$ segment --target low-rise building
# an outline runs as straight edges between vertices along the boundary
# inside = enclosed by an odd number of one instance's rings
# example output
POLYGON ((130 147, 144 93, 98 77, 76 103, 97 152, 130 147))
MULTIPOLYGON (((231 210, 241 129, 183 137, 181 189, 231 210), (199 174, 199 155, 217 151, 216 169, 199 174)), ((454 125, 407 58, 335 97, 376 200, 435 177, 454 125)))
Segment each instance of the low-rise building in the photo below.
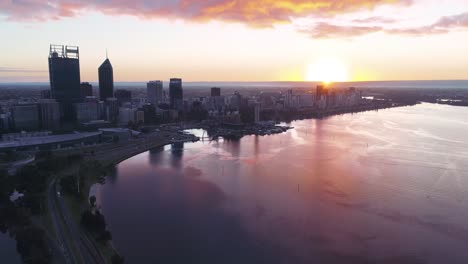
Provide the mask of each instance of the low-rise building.
POLYGON ((20 130, 25 130, 30 131, 39 129, 39 110, 37 104, 19 104, 21 105, 16 105, 12 107, 12 111, 13 121, 15 129, 20 130))

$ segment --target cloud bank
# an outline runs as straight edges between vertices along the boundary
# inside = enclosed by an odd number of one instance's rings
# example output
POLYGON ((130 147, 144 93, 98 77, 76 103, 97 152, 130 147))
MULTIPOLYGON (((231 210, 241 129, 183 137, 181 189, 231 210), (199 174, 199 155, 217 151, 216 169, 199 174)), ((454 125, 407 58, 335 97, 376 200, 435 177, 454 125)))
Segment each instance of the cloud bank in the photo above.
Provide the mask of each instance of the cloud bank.
POLYGON ((468 11, 454 16, 446 16, 441 18, 433 24, 414 27, 392 27, 392 22, 374 17, 370 19, 353 20, 351 24, 341 25, 325 22, 316 23, 306 28, 299 29, 302 32, 308 34, 313 38, 349 38, 373 33, 382 32, 390 34, 417 36, 441 34, 448 33, 455 30, 468 30, 468 11), (376 25, 360 25, 363 23, 370 23, 376 25))
POLYGON ((110 15, 129 15, 148 19, 153 18, 178 18, 190 21, 204 21, 217 20, 244 23, 253 26, 269 26, 279 23, 289 23, 292 17, 315 16, 329 16, 364 10, 369 10, 384 4, 410 4, 412 0, 152 0, 135 0, 131 1, 123 0, 89 0, 85 1, 71 0, 51 0, 47 1, 35 0, 0 0, 0 14, 13 21, 38 21, 55 20, 70 17, 74 17, 89 11, 98 11, 110 15))
POLYGON ((0 73, 38 73, 47 72, 43 70, 33 70, 21 68, 16 68, 4 67, 0 67, 0 73))
POLYGON ((433 24, 413 27, 397 27, 397 19, 390 17, 371 16, 337 23, 334 18, 362 11, 369 11, 383 5, 407 6, 412 4, 414 0, 132 0, 51 0, 47 1, 37 0, 0 0, 0 16, 9 21, 25 22, 29 21, 33 22, 55 20, 79 16, 91 11, 98 12, 112 16, 124 15, 138 17, 144 19, 155 19, 159 18, 178 19, 195 22, 220 21, 241 23, 254 27, 270 27, 276 24, 291 24, 295 18, 310 18, 311 24, 299 27, 298 30, 314 38, 350 38, 378 32, 393 34, 417 36, 447 33, 459 29, 468 30, 468 12, 453 16, 442 17, 433 24))

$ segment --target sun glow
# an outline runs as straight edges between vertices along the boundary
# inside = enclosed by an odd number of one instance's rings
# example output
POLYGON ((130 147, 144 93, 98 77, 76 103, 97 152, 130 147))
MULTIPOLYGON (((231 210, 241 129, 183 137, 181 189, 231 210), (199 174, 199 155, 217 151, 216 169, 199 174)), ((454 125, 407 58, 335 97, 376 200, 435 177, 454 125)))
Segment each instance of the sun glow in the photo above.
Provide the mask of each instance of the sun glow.
POLYGON ((328 84, 332 82, 344 82, 349 81, 349 77, 347 68, 346 68, 345 64, 340 61, 335 59, 331 59, 327 58, 328 59, 322 59, 317 61, 313 63, 308 66, 305 79, 308 81, 319 81, 328 84))

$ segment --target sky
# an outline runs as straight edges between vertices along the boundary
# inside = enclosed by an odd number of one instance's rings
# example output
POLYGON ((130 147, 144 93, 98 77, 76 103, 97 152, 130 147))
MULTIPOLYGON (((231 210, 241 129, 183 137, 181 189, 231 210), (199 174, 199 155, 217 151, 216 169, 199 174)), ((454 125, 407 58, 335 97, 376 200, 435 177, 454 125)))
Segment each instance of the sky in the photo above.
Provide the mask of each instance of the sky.
POLYGON ((0 0, 0 82, 17 82, 48 81, 48 57, 50 44, 77 45, 80 49, 81 81, 97 81, 97 69, 106 57, 106 50, 113 66, 115 81, 131 81, 166 80, 172 77, 182 78, 186 81, 362 81, 385 80, 439 80, 468 79, 468 0, 248 0, 133 0, 89 0, 85 1, 67 0, 0 0))

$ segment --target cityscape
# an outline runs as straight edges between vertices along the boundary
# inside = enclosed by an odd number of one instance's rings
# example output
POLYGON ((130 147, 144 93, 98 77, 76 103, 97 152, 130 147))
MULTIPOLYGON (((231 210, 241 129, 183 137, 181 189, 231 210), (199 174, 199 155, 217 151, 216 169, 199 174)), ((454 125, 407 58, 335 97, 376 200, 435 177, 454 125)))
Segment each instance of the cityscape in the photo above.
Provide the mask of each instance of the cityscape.
POLYGON ((279 132, 272 123, 291 120, 304 116, 324 116, 340 113, 364 111, 403 105, 395 102, 363 99, 360 91, 354 87, 338 89, 329 89, 326 85, 320 84, 304 93, 294 94, 292 89, 276 94, 264 93, 245 97, 238 91, 228 95, 222 94, 221 87, 210 87, 209 96, 184 97, 183 81, 179 78, 170 78, 168 88, 164 90, 164 82, 160 80, 147 82, 146 96, 132 98, 132 91, 127 89, 114 90, 113 69, 111 62, 107 57, 98 69, 99 84, 95 92, 90 82, 81 82, 79 62, 79 47, 62 45, 50 45, 48 62, 49 66, 50 89, 40 90, 40 98, 21 98, 4 102, 1 124, 2 131, 7 132, 2 135, 3 141, 0 150, 54 149, 69 145, 92 144, 101 142, 94 132, 99 131, 105 134, 132 134, 132 129, 137 130, 148 126, 184 122, 183 128, 200 127, 201 123, 212 131, 217 130, 215 136, 232 136, 233 132, 219 133, 220 127, 242 128, 247 124, 258 124, 257 128, 248 130, 253 134, 279 132), (52 134, 59 131, 58 135, 52 134), (82 131, 81 135, 76 131, 82 131))
POLYGON ((450 0, 442 5, 437 1, 322 1, 221 1, 55 1, 0 1, 0 33, 8 38, 0 43, 0 241, 0 263, 16 264, 227 263, 435 264, 439 263, 468 264, 468 66, 468 2, 450 0))

